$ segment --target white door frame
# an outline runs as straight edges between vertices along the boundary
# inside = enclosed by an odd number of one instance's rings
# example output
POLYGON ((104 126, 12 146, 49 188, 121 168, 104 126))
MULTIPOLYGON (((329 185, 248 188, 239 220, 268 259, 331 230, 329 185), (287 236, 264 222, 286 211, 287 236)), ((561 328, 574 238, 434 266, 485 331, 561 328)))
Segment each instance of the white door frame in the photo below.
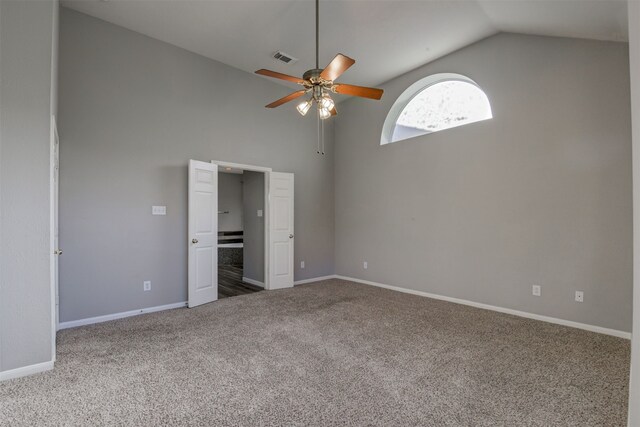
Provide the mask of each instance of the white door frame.
POLYGON ((55 362, 56 358, 56 336, 58 328, 59 319, 58 288, 58 269, 56 263, 58 263, 58 243, 56 240, 56 233, 58 225, 58 191, 59 181, 58 177, 59 165, 59 138, 55 114, 51 115, 50 122, 50 237, 50 282, 51 304, 51 360, 55 362))
POLYGON ((270 277, 270 241, 269 237, 270 229, 269 189, 270 175, 272 171, 272 168, 265 167, 214 160, 210 161, 219 167, 218 173, 223 172, 225 168, 239 169, 244 170, 264 173, 265 177, 264 182, 265 186, 264 191, 265 200, 264 201, 264 230, 265 234, 264 249, 264 286, 266 290, 271 290, 269 275, 270 277))

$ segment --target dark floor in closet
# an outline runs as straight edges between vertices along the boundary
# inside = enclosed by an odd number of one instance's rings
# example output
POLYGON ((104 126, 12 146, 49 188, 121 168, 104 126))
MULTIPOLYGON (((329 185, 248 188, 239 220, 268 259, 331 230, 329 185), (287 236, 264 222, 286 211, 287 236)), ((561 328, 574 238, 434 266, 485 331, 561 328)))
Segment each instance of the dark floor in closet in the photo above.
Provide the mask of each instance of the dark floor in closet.
POLYGON ((235 296, 253 293, 263 290, 263 288, 249 283, 243 282, 242 277, 243 271, 242 266, 228 265, 219 265, 218 270, 218 299, 235 296))

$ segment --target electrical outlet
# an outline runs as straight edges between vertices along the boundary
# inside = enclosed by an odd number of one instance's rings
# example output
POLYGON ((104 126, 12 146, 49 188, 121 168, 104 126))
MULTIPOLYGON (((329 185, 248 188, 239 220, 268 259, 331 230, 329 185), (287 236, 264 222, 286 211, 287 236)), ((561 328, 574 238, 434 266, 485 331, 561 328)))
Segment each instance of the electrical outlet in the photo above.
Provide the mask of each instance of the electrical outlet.
POLYGON ((257 217, 263 217, 263 210, 257 210, 257 217))
POLYGON ((533 285, 532 288, 532 294, 535 296, 541 296, 541 286, 539 285, 533 285))
POLYGON ((144 291, 150 291, 151 289, 151 281, 144 281, 143 283, 143 287, 144 291))
POLYGON ((305 267, 305 261, 301 261, 300 266, 301 269, 304 269, 305 267))
POLYGON ((582 303, 584 300, 584 292, 582 291, 576 291, 575 294, 575 301, 578 302, 582 303))
POLYGON ((368 263, 369 262, 365 261, 363 263, 363 268, 366 269, 368 268, 368 263))

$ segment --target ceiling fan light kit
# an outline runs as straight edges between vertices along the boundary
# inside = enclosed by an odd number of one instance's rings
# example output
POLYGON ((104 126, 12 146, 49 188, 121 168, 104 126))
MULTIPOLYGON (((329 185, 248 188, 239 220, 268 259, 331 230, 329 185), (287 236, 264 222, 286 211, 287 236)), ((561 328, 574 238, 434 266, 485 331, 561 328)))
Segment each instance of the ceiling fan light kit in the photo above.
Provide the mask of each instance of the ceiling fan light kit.
POLYGON ((296 109, 304 117, 315 102, 318 112, 318 117, 323 120, 337 115, 334 100, 330 97, 331 92, 377 100, 381 99, 384 90, 338 83, 334 81, 354 64, 355 60, 339 53, 334 58, 324 69, 319 69, 319 0, 315 1, 316 22, 316 68, 306 71, 302 78, 295 77, 269 70, 263 69, 256 71, 257 74, 292 82, 304 86, 304 90, 297 91, 267 105, 266 108, 274 108, 307 94, 312 95, 309 99, 298 104, 296 109))
POLYGON ((312 105, 312 101, 310 100, 308 101, 303 101, 302 103, 298 104, 297 109, 299 113, 303 116, 305 116, 309 110, 312 105))
POLYGON ((318 110, 319 118, 323 120, 328 118, 331 117, 331 111, 325 108, 319 107, 318 110))
POLYGON ((328 111, 332 110, 335 106, 335 104, 331 97, 327 94, 325 93, 321 99, 319 103, 321 107, 328 110, 328 111))

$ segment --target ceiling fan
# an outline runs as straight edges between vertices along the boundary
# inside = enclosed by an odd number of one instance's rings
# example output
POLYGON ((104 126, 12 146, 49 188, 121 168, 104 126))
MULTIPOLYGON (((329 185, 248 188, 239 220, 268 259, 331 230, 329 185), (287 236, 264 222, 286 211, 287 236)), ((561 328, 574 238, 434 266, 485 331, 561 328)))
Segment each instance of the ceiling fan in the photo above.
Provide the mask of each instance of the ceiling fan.
POLYGON ((315 0, 316 22, 316 67, 305 72, 302 78, 296 77, 265 69, 260 69, 254 73, 291 82, 304 86, 304 89, 292 93, 267 105, 266 108, 274 108, 301 97, 309 93, 311 97, 307 100, 300 103, 297 107, 298 112, 303 116, 307 114, 314 102, 317 104, 319 119, 326 119, 337 114, 335 103, 331 97, 329 92, 378 100, 382 98, 383 90, 379 89, 339 83, 334 81, 354 64, 355 60, 339 53, 334 58, 324 69, 319 69, 319 0, 315 0))

